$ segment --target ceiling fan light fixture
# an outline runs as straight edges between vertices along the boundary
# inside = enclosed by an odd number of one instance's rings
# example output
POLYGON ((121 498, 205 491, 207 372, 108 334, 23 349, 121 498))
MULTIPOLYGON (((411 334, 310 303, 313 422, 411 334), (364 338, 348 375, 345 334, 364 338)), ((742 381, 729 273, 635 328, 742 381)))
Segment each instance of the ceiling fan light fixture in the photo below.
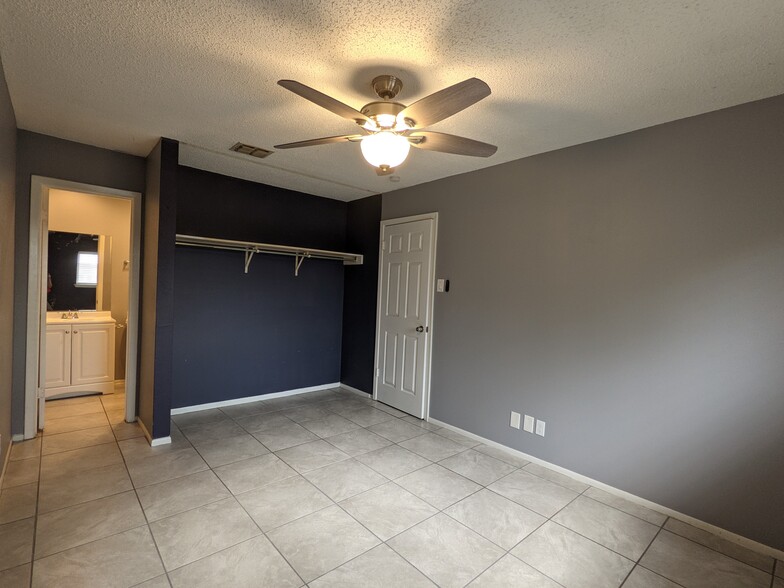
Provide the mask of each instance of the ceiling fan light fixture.
POLYGON ((382 168, 394 168, 403 163, 406 159, 410 150, 410 144, 406 138, 400 135, 390 131, 381 131, 363 138, 360 145, 363 156, 368 163, 375 167, 382 168))
POLYGON ((396 122, 396 116, 392 114, 379 114, 376 118, 377 125, 383 129, 389 129, 395 126, 396 122))
POLYGON ((279 80, 278 84, 308 101, 360 126, 365 134, 333 136, 276 145, 276 149, 286 149, 344 142, 359 142, 363 156, 380 176, 389 175, 406 160, 412 144, 419 149, 475 157, 489 157, 497 151, 496 146, 459 136, 430 131, 425 128, 460 112, 490 95, 491 91, 487 83, 477 78, 470 78, 426 96, 409 105, 393 101, 403 86, 397 76, 385 75, 374 78, 372 86, 380 100, 370 102, 358 110, 314 89, 294 80, 279 80))

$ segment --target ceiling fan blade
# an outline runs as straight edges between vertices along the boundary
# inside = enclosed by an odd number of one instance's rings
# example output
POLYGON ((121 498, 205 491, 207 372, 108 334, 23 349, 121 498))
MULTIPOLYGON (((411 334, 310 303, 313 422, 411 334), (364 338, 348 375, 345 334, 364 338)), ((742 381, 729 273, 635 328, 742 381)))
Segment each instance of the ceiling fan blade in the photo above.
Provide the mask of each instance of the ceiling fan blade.
POLYGON ((410 105, 400 112, 398 120, 405 118, 412 120, 415 128, 420 128, 434 124, 455 114, 483 99, 491 94, 490 87, 483 81, 477 78, 472 78, 436 92, 410 105))
POLYGON ((409 141, 412 145, 421 149, 468 156, 481 157, 490 157, 497 151, 497 147, 490 144, 463 137, 448 134, 429 131, 417 131, 408 136, 409 141))
POLYGON ((362 138, 364 135, 343 135, 339 136, 333 136, 314 139, 288 143, 273 146, 276 149, 286 149, 319 145, 349 141, 356 141, 362 138))
POLYGON ((369 121, 368 117, 357 110, 327 95, 301 83, 293 80, 279 80, 278 84, 292 92, 342 117, 362 125, 369 121))

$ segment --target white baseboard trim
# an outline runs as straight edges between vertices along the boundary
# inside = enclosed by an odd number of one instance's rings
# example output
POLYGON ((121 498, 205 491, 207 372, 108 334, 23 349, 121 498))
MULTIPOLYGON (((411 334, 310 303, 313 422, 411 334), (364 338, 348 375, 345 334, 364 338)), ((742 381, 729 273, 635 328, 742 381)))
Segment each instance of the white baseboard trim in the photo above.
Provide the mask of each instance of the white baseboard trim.
POLYGON ((216 408, 244 404, 261 400, 265 400, 296 395, 340 387, 342 385, 338 382, 278 392, 254 396, 209 403, 171 409, 171 415, 176 415, 216 408))
POLYGON ((439 426, 448 429, 485 444, 505 451, 513 455, 542 466, 581 482, 595 487, 626 500, 689 524, 736 544, 759 553, 784 561, 784 551, 779 550, 684 514, 575 472, 496 442, 431 417, 427 421, 439 426))
POLYGON ((158 438, 153 438, 149 432, 140 417, 137 421, 144 435, 152 447, 169 444, 172 442, 171 436, 164 437, 158 438))
POLYGON ((372 398, 372 393, 370 394, 359 389, 340 382, 339 386, 344 389, 353 393, 360 395, 365 398, 372 398))
POLYGON ((166 436, 168 437, 156 438, 151 440, 150 443, 151 447, 161 446, 162 445, 171 444, 172 440, 171 436, 166 436))

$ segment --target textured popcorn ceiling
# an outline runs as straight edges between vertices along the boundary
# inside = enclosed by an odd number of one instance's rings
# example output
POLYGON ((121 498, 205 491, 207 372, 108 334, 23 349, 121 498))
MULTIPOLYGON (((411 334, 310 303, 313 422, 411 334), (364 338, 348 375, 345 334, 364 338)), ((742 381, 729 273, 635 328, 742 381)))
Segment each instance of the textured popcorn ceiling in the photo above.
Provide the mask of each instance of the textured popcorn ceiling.
POLYGON ((161 135, 182 141, 181 163, 320 195, 347 200, 416 184, 773 95, 784 93, 784 3, 780 0, 457 0, 354 2, 343 0, 165 0, 2 0, 0 19, 0 52, 20 128, 145 156, 161 135), (267 148, 277 143, 354 132, 357 127, 277 86, 276 80, 291 77, 358 108, 374 98, 368 82, 381 72, 400 75, 405 85, 398 98, 403 104, 474 75, 483 79, 493 88, 491 97, 431 129, 459 134, 499 145, 498 154, 486 160, 414 150, 398 172, 398 184, 376 176, 360 155, 359 145, 346 143, 277 152, 262 162, 226 151, 236 140, 267 148))

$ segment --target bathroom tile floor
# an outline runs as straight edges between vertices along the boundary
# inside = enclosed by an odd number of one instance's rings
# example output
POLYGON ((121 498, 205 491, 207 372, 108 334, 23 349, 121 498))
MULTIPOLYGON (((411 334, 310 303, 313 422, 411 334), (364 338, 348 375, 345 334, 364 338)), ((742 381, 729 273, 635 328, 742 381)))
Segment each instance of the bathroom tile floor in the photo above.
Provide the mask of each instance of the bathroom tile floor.
POLYGON ((784 564, 515 456, 414 418, 350 392, 337 389, 173 416, 171 445, 150 447, 136 424, 123 423, 123 394, 48 402, 47 431, 36 439, 14 445, 0 496, 0 586, 79 586, 200 586, 343 587, 494 586, 663 588, 668 587, 784 588, 784 564))

